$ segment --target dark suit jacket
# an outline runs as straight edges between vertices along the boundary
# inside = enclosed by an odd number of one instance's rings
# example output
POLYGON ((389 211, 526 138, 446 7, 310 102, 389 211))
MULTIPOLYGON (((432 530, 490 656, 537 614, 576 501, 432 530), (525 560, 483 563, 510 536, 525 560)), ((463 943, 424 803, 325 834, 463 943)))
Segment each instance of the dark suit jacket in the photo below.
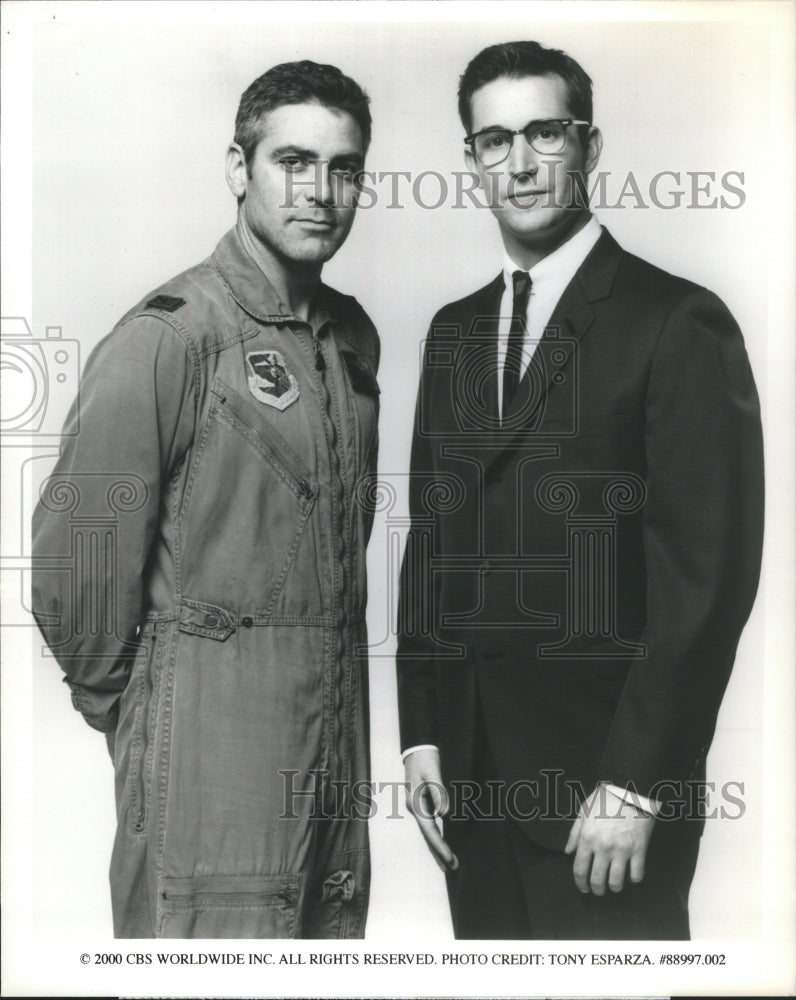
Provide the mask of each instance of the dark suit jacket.
POLYGON ((740 331, 724 304, 712 293, 624 252, 605 231, 561 297, 502 428, 497 422, 495 322, 503 287, 501 276, 473 295, 440 309, 428 334, 417 407, 410 492, 412 522, 402 569, 399 617, 398 679, 402 748, 430 742, 439 745, 445 782, 474 775, 473 740, 479 710, 500 777, 517 789, 516 809, 533 820, 522 825, 534 841, 562 848, 579 798, 604 780, 668 801, 672 815, 683 808, 684 782, 701 774, 738 641, 756 594, 762 545, 763 497, 762 441, 757 394, 740 331))

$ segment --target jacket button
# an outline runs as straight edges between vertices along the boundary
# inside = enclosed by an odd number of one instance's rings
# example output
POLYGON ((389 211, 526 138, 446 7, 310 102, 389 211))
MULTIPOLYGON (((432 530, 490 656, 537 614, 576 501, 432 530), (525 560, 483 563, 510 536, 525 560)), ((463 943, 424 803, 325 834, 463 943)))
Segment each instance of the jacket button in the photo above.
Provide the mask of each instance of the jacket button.
POLYGON ((246 628, 252 627, 253 621, 252 617, 246 616, 241 621, 241 625, 246 628))
POLYGON ((219 623, 219 617, 213 614, 205 614, 205 625, 208 627, 213 628, 217 627, 219 623))
POLYGON ((483 560, 480 566, 480 572, 484 575, 488 575, 491 571, 491 566, 488 560, 483 560))

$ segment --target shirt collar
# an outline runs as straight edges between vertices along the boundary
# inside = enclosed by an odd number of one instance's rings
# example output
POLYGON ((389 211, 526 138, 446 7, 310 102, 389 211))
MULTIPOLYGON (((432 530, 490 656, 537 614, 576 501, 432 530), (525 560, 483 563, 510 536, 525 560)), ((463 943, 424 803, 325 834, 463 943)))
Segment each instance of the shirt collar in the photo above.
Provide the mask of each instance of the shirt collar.
POLYGON ((553 280, 565 280, 565 285, 573 277, 600 237, 603 230, 595 216, 591 215, 586 225, 567 241, 528 270, 517 265, 508 254, 504 252, 503 273, 507 288, 512 288, 512 274, 519 269, 528 272, 534 285, 553 280))

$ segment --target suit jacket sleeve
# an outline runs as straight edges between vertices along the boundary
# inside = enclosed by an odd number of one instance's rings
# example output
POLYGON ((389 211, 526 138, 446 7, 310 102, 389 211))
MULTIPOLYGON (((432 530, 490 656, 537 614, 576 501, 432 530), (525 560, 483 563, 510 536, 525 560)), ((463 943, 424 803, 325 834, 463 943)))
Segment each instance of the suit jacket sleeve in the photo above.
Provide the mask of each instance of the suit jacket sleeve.
POLYGON ((166 322, 147 315, 124 322, 94 350, 85 367, 78 398, 68 415, 61 452, 54 471, 43 487, 33 520, 32 609, 44 637, 66 675, 74 705, 92 727, 107 733, 115 727, 118 700, 129 678, 141 616, 145 566, 157 526, 164 485, 192 439, 194 419, 194 366, 185 343, 166 322))
POLYGON ((431 556, 429 527, 422 499, 423 490, 433 470, 433 456, 429 437, 422 431, 422 413, 427 412, 432 396, 432 379, 424 357, 415 415, 410 465, 409 499, 411 524, 406 543, 401 570, 398 621, 397 674, 401 749, 438 742, 436 720, 436 674, 430 616, 437 605, 432 593, 433 580, 429 561, 431 556))
POLYGON ((750 612, 757 589, 763 534, 763 453, 758 397, 739 328, 721 300, 702 288, 687 295, 672 311, 660 333, 649 379, 646 416, 647 494, 644 512, 643 537, 647 574, 646 654, 632 663, 600 763, 599 778, 665 800, 678 794, 670 784, 695 776, 710 744, 740 634, 750 612))

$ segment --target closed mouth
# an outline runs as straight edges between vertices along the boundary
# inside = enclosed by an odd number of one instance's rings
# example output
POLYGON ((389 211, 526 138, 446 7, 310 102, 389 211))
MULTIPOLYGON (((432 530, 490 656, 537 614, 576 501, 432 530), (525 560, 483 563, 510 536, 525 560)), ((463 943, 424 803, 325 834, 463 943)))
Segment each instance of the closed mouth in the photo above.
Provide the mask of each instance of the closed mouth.
POLYGON ((295 221, 301 224, 315 226, 319 228, 326 228, 330 229, 334 227, 336 220, 324 218, 297 218, 295 221))
POLYGON ((510 201, 527 201, 532 200, 535 202, 540 200, 548 196, 549 192, 545 191, 514 191, 507 196, 510 201))

